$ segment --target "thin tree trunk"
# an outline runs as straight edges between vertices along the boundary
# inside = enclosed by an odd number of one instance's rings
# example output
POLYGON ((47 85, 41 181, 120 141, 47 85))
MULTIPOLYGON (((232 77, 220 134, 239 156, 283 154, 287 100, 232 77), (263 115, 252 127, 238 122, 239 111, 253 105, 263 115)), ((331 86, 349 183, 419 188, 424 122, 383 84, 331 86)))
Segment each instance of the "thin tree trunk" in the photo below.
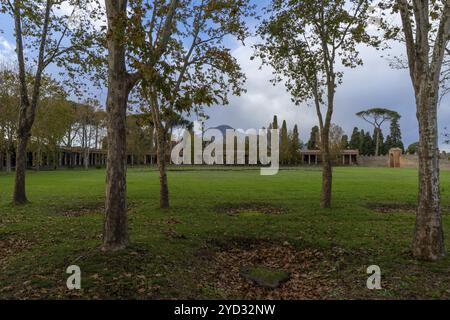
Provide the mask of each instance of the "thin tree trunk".
POLYGON ((27 155, 26 151, 28 140, 28 136, 19 135, 17 141, 16 163, 16 167, 15 184, 14 189, 13 200, 14 204, 19 205, 24 204, 28 202, 26 195, 25 186, 25 179, 27 160, 27 155))
POLYGON ((413 255, 417 258, 427 260, 437 260, 445 255, 444 241, 440 202, 439 151, 438 147, 437 112, 437 99, 428 94, 428 90, 426 90, 418 97, 417 108, 417 114, 419 125, 420 138, 419 155, 419 202, 416 220, 413 248, 413 255))
POLYGON ((116 251, 126 248, 129 242, 126 196, 126 114, 129 89, 127 83, 126 61, 125 54, 125 45, 123 40, 124 32, 124 25, 120 18, 126 15, 127 0, 105 0, 108 19, 108 67, 109 65, 108 76, 107 117, 107 137, 108 145, 107 168, 107 179, 103 244, 102 250, 107 251, 116 251))
POLYGON ((169 204, 169 195, 167 175, 166 164, 166 136, 165 132, 163 128, 158 128, 157 147, 157 155, 158 153, 157 159, 160 176, 160 209, 168 209, 170 205, 169 204))
POLYGON ((89 169, 89 165, 90 159, 89 160, 90 153, 89 155, 89 150, 86 146, 84 153, 84 164, 85 170, 88 170, 89 169))
POLYGON ((381 129, 379 128, 374 129, 376 130, 376 145, 375 156, 379 156, 380 140, 380 133, 381 129))
POLYGON ((329 129, 325 128, 322 134, 321 140, 322 142, 322 154, 323 162, 322 183, 322 187, 321 200, 320 204, 321 208, 330 208, 332 199, 332 164, 329 146, 329 129))
POLYGON ((25 180, 27 159, 27 145, 32 127, 35 119, 35 115, 40 95, 41 80, 44 69, 45 52, 50 21, 50 15, 53 3, 51 0, 46 1, 45 13, 43 21, 42 33, 40 36, 40 45, 39 45, 37 69, 34 78, 34 83, 31 98, 31 103, 28 97, 25 63, 23 40, 22 25, 21 2, 17 1, 14 2, 14 16, 16 43, 16 48, 19 71, 20 91, 20 106, 17 133, 16 170, 16 174, 13 198, 14 204, 19 205, 27 202, 25 187, 25 180))
POLYGON ((7 173, 11 173, 12 169, 12 157, 11 152, 9 148, 9 146, 7 146, 6 152, 5 157, 6 155, 6 171, 7 173))
POLYGON ((61 158, 58 152, 55 147, 55 151, 53 153, 53 169, 56 170, 57 170, 57 169, 61 162, 61 158))

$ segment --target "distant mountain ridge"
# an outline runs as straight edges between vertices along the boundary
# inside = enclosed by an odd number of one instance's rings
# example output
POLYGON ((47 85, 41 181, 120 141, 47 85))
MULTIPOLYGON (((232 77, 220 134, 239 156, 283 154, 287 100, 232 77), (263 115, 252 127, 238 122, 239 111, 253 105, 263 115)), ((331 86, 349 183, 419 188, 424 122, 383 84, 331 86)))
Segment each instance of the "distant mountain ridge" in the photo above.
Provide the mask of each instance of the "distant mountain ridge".
POLYGON ((220 126, 208 128, 205 132, 208 132, 210 130, 219 130, 225 138, 226 132, 228 130, 235 130, 234 128, 228 125, 220 125, 220 126))

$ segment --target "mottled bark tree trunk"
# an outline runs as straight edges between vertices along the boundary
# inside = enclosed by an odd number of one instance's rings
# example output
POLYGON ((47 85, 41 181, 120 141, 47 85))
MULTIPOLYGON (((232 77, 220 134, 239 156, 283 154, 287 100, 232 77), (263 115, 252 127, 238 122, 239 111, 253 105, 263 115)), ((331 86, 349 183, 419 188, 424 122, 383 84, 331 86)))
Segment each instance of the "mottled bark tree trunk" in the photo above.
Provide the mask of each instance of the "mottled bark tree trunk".
POLYGON ((375 128, 376 136, 376 143, 375 156, 379 156, 380 154, 380 136, 381 128, 375 128))
POLYGON ((437 114, 437 106, 439 95, 439 89, 442 66, 450 34, 450 2, 443 2, 442 15, 438 21, 434 43, 430 43, 432 22, 429 14, 430 10, 430 1, 414 1, 413 11, 407 0, 397 0, 402 22, 405 39, 410 74, 415 93, 417 116, 419 124, 419 184, 418 205, 413 245, 413 255, 419 259, 434 261, 445 255, 444 241, 440 202, 440 181, 437 114), (413 27, 412 17, 416 21, 413 27))
POLYGON ((158 128, 157 147, 157 151, 158 159, 157 159, 160 176, 160 209, 169 209, 169 195, 167 175, 166 165, 166 146, 167 142, 165 130, 162 128, 158 128))
POLYGON ((440 179, 438 139, 437 110, 437 94, 429 91, 430 87, 428 84, 423 84, 423 89, 417 98, 417 116, 419 124, 420 139, 419 150, 419 201, 416 222, 413 246, 413 255, 420 259, 433 260, 437 260, 445 255, 443 231, 440 200, 440 179))
POLYGON ((322 188, 321 199, 320 204, 321 208, 330 208, 332 199, 332 161, 330 152, 329 141, 329 126, 323 129, 321 137, 322 153, 323 164, 322 181, 322 188))
POLYGON ((14 204, 18 205, 27 203, 27 199, 25 185, 25 179, 27 160, 27 150, 28 136, 23 134, 19 134, 17 140, 16 165, 16 170, 14 190, 13 199, 14 204))
POLYGON ((103 238, 103 245, 102 249, 105 251, 115 251, 123 249, 127 246, 129 241, 126 196, 126 114, 128 95, 129 91, 128 86, 126 67, 125 48, 125 42, 123 41, 127 2, 126 0, 106 0, 106 8, 108 20, 108 79, 107 114, 107 137, 108 145, 107 168, 107 179, 104 229, 103 238))
POLYGON ((88 170, 89 169, 90 155, 88 147, 85 147, 84 154, 84 164, 85 170, 88 170))
POLYGON ((316 92, 316 107, 319 120, 320 133, 321 137, 321 147, 323 162, 322 185, 322 189, 320 205, 321 208, 331 208, 332 196, 332 163, 330 147, 330 131, 332 123, 332 117, 334 109, 335 84, 334 63, 333 57, 330 61, 326 61, 327 69, 327 113, 326 111, 325 121, 320 110, 320 101, 317 99, 318 95, 316 92))

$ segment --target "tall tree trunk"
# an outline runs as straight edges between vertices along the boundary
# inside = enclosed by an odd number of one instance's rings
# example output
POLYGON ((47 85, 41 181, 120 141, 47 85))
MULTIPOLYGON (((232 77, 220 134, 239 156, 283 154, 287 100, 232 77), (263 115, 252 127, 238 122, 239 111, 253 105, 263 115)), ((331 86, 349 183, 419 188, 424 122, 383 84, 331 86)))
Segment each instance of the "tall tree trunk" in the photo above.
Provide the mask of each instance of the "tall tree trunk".
POLYGON ((7 146, 5 155, 6 157, 6 171, 7 173, 11 173, 12 169, 12 158, 11 151, 9 146, 7 146))
POLYGON ((165 130, 158 125, 157 142, 157 159, 160 176, 160 209, 169 209, 169 195, 167 175, 166 164, 166 137, 165 130))
POLYGON ((89 149, 86 147, 84 151, 84 164, 85 170, 88 170, 89 169, 89 165, 90 159, 89 160, 90 155, 89 153, 89 149))
POLYGON ((322 183, 322 187, 321 200, 320 204, 321 208, 331 208, 332 192, 332 164, 330 151, 329 144, 329 128, 324 128, 321 139, 322 143, 322 156, 323 162, 322 183))
POLYGON ((375 156, 377 156, 377 158, 380 154, 379 150, 380 148, 380 135, 381 129, 379 128, 375 128, 376 134, 376 143, 375 156))
POLYGON ((419 124, 420 141, 419 146, 419 185, 418 206, 413 245, 413 255, 419 259, 435 261, 444 256, 445 251, 440 202, 440 183, 437 114, 437 106, 442 68, 450 34, 450 4, 447 0, 442 3, 442 15, 438 21, 439 25, 436 29, 430 20, 430 1, 414 1, 414 9, 412 13, 409 1, 403 0, 396 0, 402 21, 410 74, 415 93, 417 116, 419 124), (435 30, 436 32, 434 41, 430 41, 435 30), (412 24, 412 15, 416 21, 412 24))
POLYGON ((124 23, 123 18, 126 16, 127 0, 106 0, 106 9, 108 20, 108 79, 107 114, 107 137, 108 145, 106 201, 103 241, 103 245, 102 249, 105 251, 116 251, 126 248, 129 242, 126 196, 126 114, 129 89, 127 83, 127 79, 124 36, 124 23))
POLYGON ((22 26, 22 14, 21 1, 14 1, 14 18, 17 56, 19 73, 20 89, 20 106, 17 133, 16 170, 15 184, 14 189, 13 200, 14 204, 18 205, 26 203, 27 199, 25 189, 25 180, 27 160, 27 145, 35 118, 35 115, 40 96, 41 80, 45 67, 45 55, 50 18, 50 14, 54 3, 50 0, 46 0, 45 12, 40 40, 37 63, 37 68, 34 77, 34 83, 30 102, 28 95, 23 41, 22 26))
POLYGON ((413 246, 413 255, 417 258, 427 260, 437 260, 445 255, 444 241, 440 201, 440 179, 438 139, 437 110, 437 94, 430 94, 428 90, 422 90, 417 98, 417 116, 419 124, 420 139, 419 154, 419 202, 417 214, 413 246))
POLYGON ((19 205, 24 204, 28 202, 25 189, 25 178, 27 162, 27 150, 28 136, 23 134, 19 134, 17 140, 16 165, 15 185, 14 188, 13 200, 14 204, 19 205))

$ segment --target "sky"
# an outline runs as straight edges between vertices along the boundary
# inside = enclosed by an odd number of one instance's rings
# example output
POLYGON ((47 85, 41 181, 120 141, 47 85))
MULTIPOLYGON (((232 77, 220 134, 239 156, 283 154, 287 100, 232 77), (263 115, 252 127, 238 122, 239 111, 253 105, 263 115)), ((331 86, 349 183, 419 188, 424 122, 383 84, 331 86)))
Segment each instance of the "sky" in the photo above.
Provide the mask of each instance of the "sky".
MULTIPOLYGON (((387 58, 381 56, 388 52, 380 52, 371 48, 361 47, 360 52, 365 64, 355 69, 346 69, 343 84, 337 88, 333 121, 344 129, 345 133, 350 136, 355 126, 365 130, 373 130, 372 126, 356 116, 356 112, 373 107, 385 107, 399 112, 401 116, 400 123, 405 146, 418 141, 418 128, 414 96, 408 70, 395 70, 390 67, 387 58)), ((256 129, 268 126, 276 113, 280 123, 286 119, 289 129, 298 124, 302 140, 307 142, 312 127, 317 125, 317 116, 314 109, 306 104, 296 107, 291 101, 290 96, 282 83, 274 86, 270 82, 272 71, 269 67, 264 67, 260 70, 261 63, 258 59, 250 60, 253 53, 252 45, 260 40, 254 37, 246 40, 245 45, 234 41, 230 42, 233 54, 240 64, 247 77, 246 92, 240 97, 231 97, 229 106, 214 106, 207 109, 208 119, 205 127, 213 127, 221 125, 228 125, 237 129, 256 129)), ((0 60, 14 61, 15 57, 12 20, 0 14, 0 30, 4 31, 0 36, 0 60)), ((450 127, 450 112, 449 99, 444 99, 439 107, 440 146, 442 150, 450 151, 450 146, 443 144, 444 139, 442 135, 446 126, 450 127)), ((393 56, 405 54, 404 44, 394 44, 388 53, 393 56)), ((106 89, 99 95, 103 103, 106 96, 106 89)), ((385 137, 389 132, 388 123, 383 130, 385 137)), ((248 23, 254 26, 254 20, 248 23)))

